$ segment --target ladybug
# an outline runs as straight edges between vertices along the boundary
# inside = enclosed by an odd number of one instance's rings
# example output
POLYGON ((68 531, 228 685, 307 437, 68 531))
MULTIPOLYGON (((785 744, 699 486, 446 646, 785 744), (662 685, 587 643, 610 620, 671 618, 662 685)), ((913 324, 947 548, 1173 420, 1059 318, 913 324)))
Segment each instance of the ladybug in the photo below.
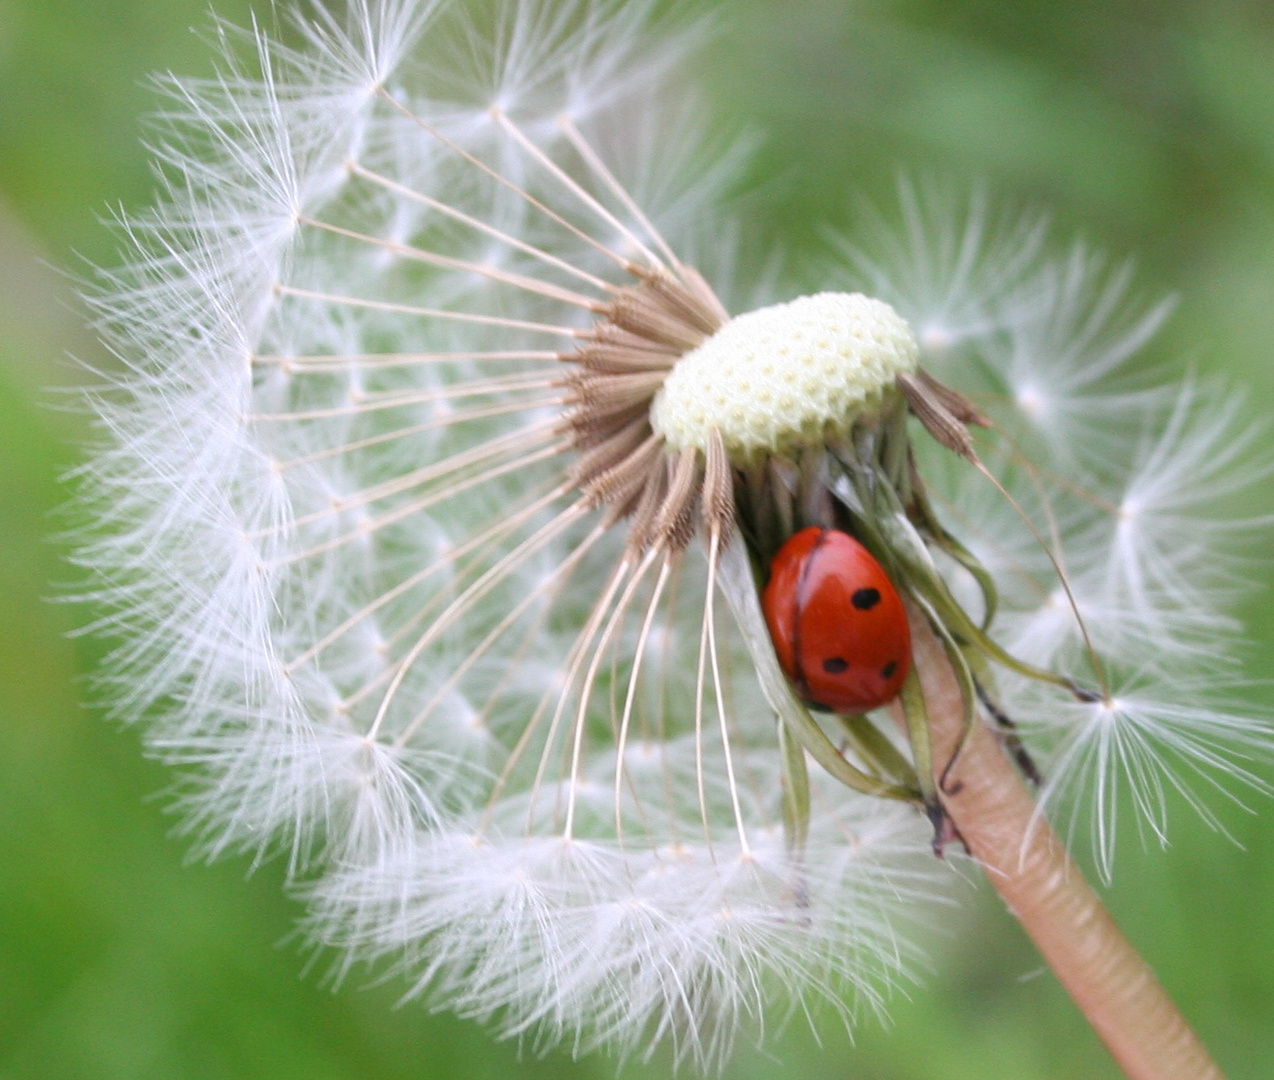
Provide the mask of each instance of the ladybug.
POLYGON ((781 667, 806 702, 841 714, 856 714, 879 707, 898 695, 911 667, 911 643, 909 626, 901 598, 881 565, 860 542, 845 532, 813 526, 801 530, 787 540, 772 560, 770 577, 762 596, 762 606, 781 667))

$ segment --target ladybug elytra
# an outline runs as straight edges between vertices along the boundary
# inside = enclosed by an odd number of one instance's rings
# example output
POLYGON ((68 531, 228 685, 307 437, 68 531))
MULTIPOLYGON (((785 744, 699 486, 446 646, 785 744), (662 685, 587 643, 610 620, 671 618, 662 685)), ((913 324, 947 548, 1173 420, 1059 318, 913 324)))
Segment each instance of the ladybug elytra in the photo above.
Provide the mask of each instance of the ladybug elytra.
POLYGON ((782 670, 807 702, 843 714, 861 713, 883 705, 899 695, 911 664, 910 631, 901 598, 882 566, 860 542, 845 532, 813 526, 797 532, 785 542, 771 562, 771 574, 762 596, 763 610, 782 670))

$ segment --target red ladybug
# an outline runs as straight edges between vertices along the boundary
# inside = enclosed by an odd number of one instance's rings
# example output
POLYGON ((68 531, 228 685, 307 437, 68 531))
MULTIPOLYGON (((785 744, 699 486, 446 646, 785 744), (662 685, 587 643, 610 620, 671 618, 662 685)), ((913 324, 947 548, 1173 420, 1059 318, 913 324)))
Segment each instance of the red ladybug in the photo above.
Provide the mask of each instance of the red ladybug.
POLYGON ((806 701, 842 714, 860 713, 880 706, 898 696, 911 664, 910 631, 901 598, 883 568, 861 543, 846 533, 814 526, 798 531, 780 548, 771 565, 771 575, 762 597, 762 606, 781 667, 806 701))

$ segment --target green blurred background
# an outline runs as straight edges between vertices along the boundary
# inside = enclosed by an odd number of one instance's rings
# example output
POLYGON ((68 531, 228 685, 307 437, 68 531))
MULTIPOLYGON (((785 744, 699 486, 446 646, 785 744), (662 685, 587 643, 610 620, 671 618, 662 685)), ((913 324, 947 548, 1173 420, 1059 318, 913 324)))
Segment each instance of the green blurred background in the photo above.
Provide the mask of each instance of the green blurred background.
MULTIPOLYGON (((297 908, 282 895, 277 867, 187 865, 163 807, 164 772, 141 758, 136 735, 102 722, 86 680, 98 646, 66 635, 90 614, 47 599, 68 575, 55 540, 60 474, 76 464, 84 429, 57 392, 78 379, 66 356, 102 359, 66 275, 114 258, 114 241, 99 221, 111 205, 144 206, 151 186, 140 118, 156 104, 143 79, 153 69, 206 73, 211 57, 190 27, 209 27, 204 0, 0 0, 0 1077, 4 1080, 285 1080, 614 1076, 612 1061, 542 1057, 490 1040, 477 1026, 395 1004, 398 987, 324 989, 290 937, 297 908)), ((986 185, 1013 200, 1051 207, 1063 237, 1075 233, 1139 262, 1143 286, 1183 298, 1160 347, 1163 354, 1247 384, 1255 413, 1269 413, 1274 393, 1274 6, 1266 0, 1004 0, 773 4, 732 0, 703 72, 724 117, 764 134, 748 211, 757 232, 782 243, 797 267, 818 246, 822 223, 848 224, 853 194, 887 202, 899 171, 986 185)), ((833 1029, 817 1047, 798 1022, 764 1054, 743 1049, 726 1074, 739 1080, 784 1075, 900 1080, 1101 1080, 1117 1072, 988 890, 970 887, 962 911, 935 935, 933 970, 919 989, 894 1001, 890 1028, 865 1022, 854 1045, 833 1029)), ((1128 829, 1109 903, 1234 1080, 1274 1076, 1274 804, 1254 796, 1255 814, 1219 807, 1238 845, 1218 838, 1177 806, 1170 850, 1143 850, 1128 829)), ((1274 625, 1269 588, 1250 596, 1251 678, 1274 677, 1274 625)), ((241 22, 250 10, 245 0, 218 0, 217 11, 241 22)), ((664 1076, 660 1061, 626 1075, 664 1076)))

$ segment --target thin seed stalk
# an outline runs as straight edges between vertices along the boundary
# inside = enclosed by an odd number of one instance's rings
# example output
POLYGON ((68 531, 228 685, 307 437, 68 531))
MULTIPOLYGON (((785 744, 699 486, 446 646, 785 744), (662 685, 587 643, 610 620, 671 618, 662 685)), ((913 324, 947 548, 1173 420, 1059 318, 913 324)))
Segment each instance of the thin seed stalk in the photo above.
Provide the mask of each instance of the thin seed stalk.
POLYGON ((1127 940, 1047 822, 1036 811, 1035 802, 989 728, 978 722, 966 740, 964 702, 948 657, 924 618, 913 611, 912 628, 914 654, 929 716, 934 765, 939 775, 959 746, 959 756, 945 778, 940 799, 971 855, 983 866, 987 876, 1129 1080, 1224 1080, 1223 1074, 1146 963, 1127 940))

